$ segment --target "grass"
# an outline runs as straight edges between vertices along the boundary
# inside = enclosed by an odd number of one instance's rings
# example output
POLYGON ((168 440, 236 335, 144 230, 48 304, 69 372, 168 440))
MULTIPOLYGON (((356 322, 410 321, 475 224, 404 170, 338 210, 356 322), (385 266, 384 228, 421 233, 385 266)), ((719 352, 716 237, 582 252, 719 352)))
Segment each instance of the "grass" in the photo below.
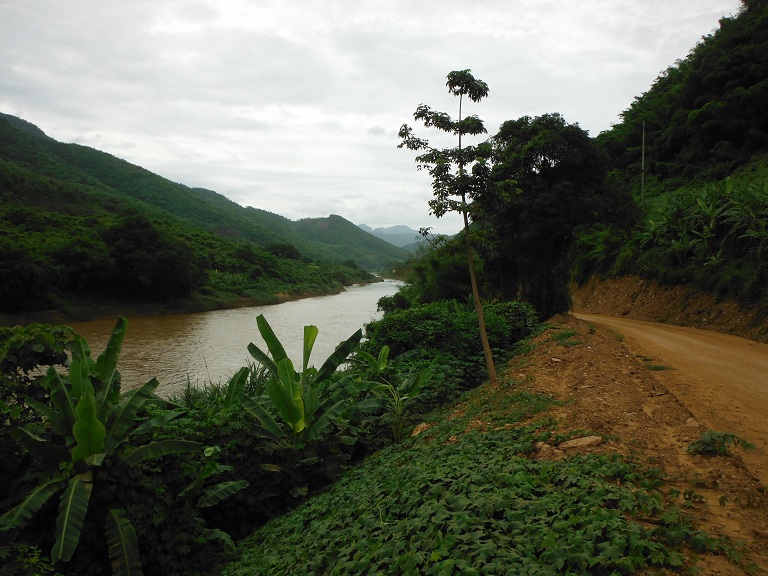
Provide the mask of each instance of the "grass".
POLYGON ((555 332, 551 335, 551 339, 561 346, 566 347, 570 347, 579 345, 583 343, 583 341, 573 338, 579 333, 575 330, 569 329, 555 332))
POLYGON ((650 371, 661 371, 672 370, 672 368, 668 366, 661 364, 654 363, 655 358, 651 357, 642 355, 637 355, 637 358, 642 361, 644 368, 650 371))
POLYGON ((672 370, 672 368, 668 366, 657 364, 650 363, 643 364, 643 365, 647 370, 652 371, 659 371, 672 370))

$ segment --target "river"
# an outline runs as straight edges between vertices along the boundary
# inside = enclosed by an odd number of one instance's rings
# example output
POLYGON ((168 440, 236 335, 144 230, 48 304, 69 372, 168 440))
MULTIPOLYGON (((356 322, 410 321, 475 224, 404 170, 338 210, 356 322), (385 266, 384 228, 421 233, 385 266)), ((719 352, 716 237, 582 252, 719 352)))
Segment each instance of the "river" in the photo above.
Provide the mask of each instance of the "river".
MULTIPOLYGON (((128 317, 128 329, 118 364, 124 391, 135 389, 155 376, 160 383, 158 393, 166 395, 190 382, 197 385, 228 379, 233 373, 253 360, 247 350, 247 345, 251 342, 268 351, 257 329, 256 316, 263 314, 295 364, 300 367, 302 358, 304 325, 315 325, 320 330, 309 363, 319 367, 338 345, 367 323, 380 317, 376 304, 381 297, 394 294, 401 284, 397 281, 385 280, 377 283, 353 286, 336 295, 307 298, 274 305, 186 314, 175 314, 141 317, 128 317)), ((88 340, 94 358, 102 352, 114 327, 116 317, 92 321, 68 324, 88 340)))

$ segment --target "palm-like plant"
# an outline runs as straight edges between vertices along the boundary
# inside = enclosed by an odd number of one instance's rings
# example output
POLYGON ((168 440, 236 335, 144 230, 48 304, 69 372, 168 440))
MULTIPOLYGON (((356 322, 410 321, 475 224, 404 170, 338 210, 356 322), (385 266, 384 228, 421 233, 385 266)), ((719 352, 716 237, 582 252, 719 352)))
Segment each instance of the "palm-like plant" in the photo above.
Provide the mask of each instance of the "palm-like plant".
MULTIPOLYGON (((154 427, 178 416, 180 412, 167 411, 141 424, 137 417, 140 410, 154 395, 158 382, 154 379, 133 391, 121 395, 117 362, 127 327, 127 319, 120 317, 105 350, 94 363, 86 341, 80 336, 74 337, 68 373, 63 375, 50 367, 43 384, 50 392, 50 406, 29 398, 26 402, 44 418, 41 425, 30 424, 12 431, 14 437, 47 471, 40 485, 33 489, 21 503, 0 517, 0 541, 13 541, 19 532, 52 497, 59 496, 58 514, 55 525, 55 542, 51 552, 52 562, 67 562, 71 560, 78 546, 93 492, 111 485, 130 468, 164 455, 198 450, 203 447, 198 443, 180 440, 166 440, 135 445, 140 438, 154 427)), ((126 575, 142 574, 136 532, 122 508, 109 508, 105 525, 110 557, 115 574, 126 575)))
POLYGON ((385 418, 388 422, 393 435, 393 440, 397 443, 401 442, 404 436, 407 415, 417 407, 425 396, 421 391, 433 378, 433 373, 430 367, 420 371, 412 370, 394 384, 385 378, 384 374, 388 364, 389 346, 383 346, 377 358, 363 350, 357 350, 357 357, 367 363, 374 379, 363 381, 357 384, 358 388, 373 393, 372 397, 362 400, 357 406, 363 410, 374 410, 383 412, 385 418))
POLYGON ((360 329, 339 345, 318 370, 308 364, 319 331, 317 326, 304 326, 303 359, 301 373, 296 371, 282 344, 263 315, 259 315, 256 320, 259 331, 267 346, 268 354, 252 343, 247 347, 253 358, 265 367, 271 377, 266 387, 266 397, 252 398, 240 392, 239 398, 241 405, 256 422, 260 434, 282 447, 295 446, 321 439, 331 425, 346 410, 350 389, 340 385, 332 391, 329 387, 330 378, 347 359, 363 337, 360 329), (270 404, 283 424, 278 423, 270 411, 270 404))

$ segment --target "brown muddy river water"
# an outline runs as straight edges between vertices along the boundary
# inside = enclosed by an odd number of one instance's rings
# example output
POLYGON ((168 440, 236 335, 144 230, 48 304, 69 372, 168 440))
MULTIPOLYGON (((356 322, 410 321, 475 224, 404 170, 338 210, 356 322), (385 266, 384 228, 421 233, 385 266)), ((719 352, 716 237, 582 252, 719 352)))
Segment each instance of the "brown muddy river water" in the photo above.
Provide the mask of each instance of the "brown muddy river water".
MULTIPOLYGON (((128 317, 128 328, 118 366, 122 379, 124 391, 136 388, 154 377, 161 383, 157 392, 164 396, 188 382, 196 384, 226 380, 241 367, 253 361, 246 349, 250 341, 266 351, 266 347, 257 329, 256 316, 263 314, 296 365, 301 364, 304 325, 316 325, 319 331, 310 362, 318 368, 339 344, 368 322, 381 316, 377 311, 377 302, 382 296, 394 295, 401 283, 386 280, 375 284, 354 286, 337 295, 309 298, 275 305, 187 314, 178 314, 144 317, 128 317)), ((87 339, 94 358, 102 352, 114 327, 116 317, 93 321, 68 324, 87 339)))

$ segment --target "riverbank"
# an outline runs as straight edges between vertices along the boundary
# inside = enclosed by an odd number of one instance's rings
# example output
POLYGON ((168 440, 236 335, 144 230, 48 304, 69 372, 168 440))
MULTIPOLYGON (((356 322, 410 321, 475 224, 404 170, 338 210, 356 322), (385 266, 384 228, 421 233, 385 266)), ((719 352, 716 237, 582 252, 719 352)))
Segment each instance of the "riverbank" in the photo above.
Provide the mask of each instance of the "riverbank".
POLYGON ((547 572, 601 573, 672 574, 684 563, 701 576, 764 574, 767 568, 768 506, 765 489, 744 464, 740 447, 729 447, 727 455, 707 456, 687 450, 707 429, 660 379, 649 359, 638 357, 619 334, 564 314, 549 320, 547 328, 501 370, 499 386, 484 385, 466 394, 458 402, 425 416, 411 439, 377 454, 329 489, 238 543, 238 559, 223 569, 226 576, 253 574, 305 574, 311 565, 317 573, 354 574, 378 565, 383 571, 399 562, 430 573, 466 571, 521 572, 536 566, 547 572), (623 460, 637 467, 629 476, 613 479, 610 475, 623 460), (643 492, 651 486, 652 506, 641 506, 643 492), (604 485, 602 474, 614 481, 604 485))
POLYGON ((309 298, 339 294, 351 286, 370 284, 380 282, 383 278, 377 277, 369 282, 360 282, 332 290, 320 291, 279 292, 266 297, 254 298, 226 293, 204 295, 197 293, 190 298, 169 300, 164 302, 127 302, 108 299, 88 298, 70 299, 58 302, 51 309, 19 312, 15 313, 0 313, 0 326, 24 325, 33 323, 64 324, 124 316, 128 318, 204 312, 262 306, 269 306, 309 298))

